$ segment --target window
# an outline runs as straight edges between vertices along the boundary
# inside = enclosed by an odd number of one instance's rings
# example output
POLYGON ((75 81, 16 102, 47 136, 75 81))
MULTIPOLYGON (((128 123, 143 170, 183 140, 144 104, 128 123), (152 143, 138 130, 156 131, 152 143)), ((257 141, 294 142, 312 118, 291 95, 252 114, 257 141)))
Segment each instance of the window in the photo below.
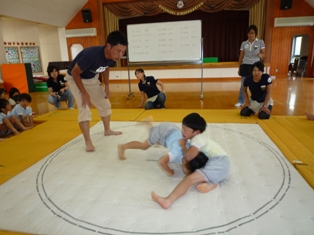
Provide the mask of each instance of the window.
POLYGON ((293 63, 295 57, 299 57, 301 53, 302 37, 303 36, 299 35, 293 37, 292 48, 291 63, 293 63))

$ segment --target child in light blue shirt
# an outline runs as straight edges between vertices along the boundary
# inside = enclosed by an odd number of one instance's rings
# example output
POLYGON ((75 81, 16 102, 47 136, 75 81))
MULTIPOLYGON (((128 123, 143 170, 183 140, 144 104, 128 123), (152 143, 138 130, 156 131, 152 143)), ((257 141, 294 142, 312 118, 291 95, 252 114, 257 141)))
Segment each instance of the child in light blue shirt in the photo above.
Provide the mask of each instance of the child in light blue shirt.
POLYGON ((14 107, 12 111, 12 115, 16 116, 21 122, 25 127, 29 127, 32 128, 33 126, 32 112, 32 108, 28 105, 31 103, 32 99, 30 95, 26 93, 23 93, 19 95, 19 104, 18 104, 14 107))

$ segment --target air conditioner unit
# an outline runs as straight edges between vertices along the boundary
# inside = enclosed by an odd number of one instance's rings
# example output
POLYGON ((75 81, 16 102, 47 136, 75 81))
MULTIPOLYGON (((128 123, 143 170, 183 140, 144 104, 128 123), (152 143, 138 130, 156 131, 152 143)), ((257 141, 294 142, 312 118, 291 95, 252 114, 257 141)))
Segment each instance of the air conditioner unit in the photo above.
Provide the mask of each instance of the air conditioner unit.
POLYGON ((274 26, 277 27, 285 27, 302 26, 313 26, 314 24, 314 16, 305 16, 303 17, 289 17, 275 18, 275 21, 274 26))
POLYGON ((82 28, 80 29, 75 29, 65 30, 65 34, 66 38, 77 37, 84 37, 93 36, 97 36, 97 32, 96 28, 82 28))

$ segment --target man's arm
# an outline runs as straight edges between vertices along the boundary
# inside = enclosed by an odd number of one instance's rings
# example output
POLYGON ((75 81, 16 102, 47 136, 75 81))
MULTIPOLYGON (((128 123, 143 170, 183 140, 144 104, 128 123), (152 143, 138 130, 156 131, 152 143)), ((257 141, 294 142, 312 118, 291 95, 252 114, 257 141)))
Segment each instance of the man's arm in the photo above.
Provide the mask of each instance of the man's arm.
POLYGON ((109 98, 110 97, 109 82, 109 67, 107 67, 105 71, 102 74, 103 82, 105 87, 105 91, 106 95, 105 98, 109 98))

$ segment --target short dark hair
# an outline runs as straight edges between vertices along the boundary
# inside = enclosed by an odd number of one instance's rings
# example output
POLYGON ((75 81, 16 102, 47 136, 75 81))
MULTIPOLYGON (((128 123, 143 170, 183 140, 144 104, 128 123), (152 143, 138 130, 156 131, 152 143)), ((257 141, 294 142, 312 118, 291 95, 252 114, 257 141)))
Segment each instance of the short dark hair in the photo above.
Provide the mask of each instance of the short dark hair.
POLYGON ((12 100, 13 99, 16 103, 19 103, 20 98, 20 94, 18 95, 13 96, 12 100))
POLYGON ((253 70, 256 66, 261 72, 264 72, 264 64, 260 61, 258 61, 253 64, 253 70))
POLYGON ((206 129, 207 124, 203 117, 202 117, 197 113, 192 113, 183 118, 182 124, 194 130, 195 131, 199 130, 201 133, 205 131, 206 129))
POLYGON ((9 104, 8 100, 1 98, 0 99, 0 111, 2 108, 6 108, 7 104, 9 104))
POLYGON ((47 67, 47 71, 49 78, 51 76, 50 73, 54 71, 54 70, 59 71, 58 67, 54 65, 50 65, 47 67))
POLYGON ((135 70, 135 76, 137 72, 144 73, 144 70, 141 68, 139 68, 135 70))
POLYGON ((189 166, 191 171, 193 172, 197 169, 202 168, 205 166, 208 160, 208 158, 203 152, 199 152, 198 155, 189 162, 189 166))
POLYGON ((110 44, 111 46, 115 46, 119 44, 126 46, 128 45, 127 38, 124 33, 118 30, 114 31, 113 31, 108 35, 107 40, 106 42, 110 44))
POLYGON ((4 88, 0 88, 0 95, 7 92, 6 91, 4 88))
POLYGON ((17 92, 18 93, 20 94, 19 90, 17 88, 13 87, 9 90, 9 98, 13 99, 13 94, 17 92))
POLYGON ((250 25, 247 29, 247 35, 252 29, 255 33, 255 36, 257 36, 258 32, 258 30, 256 26, 257 25, 250 25))
POLYGON ((23 93, 19 95, 19 99, 20 103, 22 100, 26 100, 30 103, 32 100, 31 96, 30 95, 26 93, 23 93))

